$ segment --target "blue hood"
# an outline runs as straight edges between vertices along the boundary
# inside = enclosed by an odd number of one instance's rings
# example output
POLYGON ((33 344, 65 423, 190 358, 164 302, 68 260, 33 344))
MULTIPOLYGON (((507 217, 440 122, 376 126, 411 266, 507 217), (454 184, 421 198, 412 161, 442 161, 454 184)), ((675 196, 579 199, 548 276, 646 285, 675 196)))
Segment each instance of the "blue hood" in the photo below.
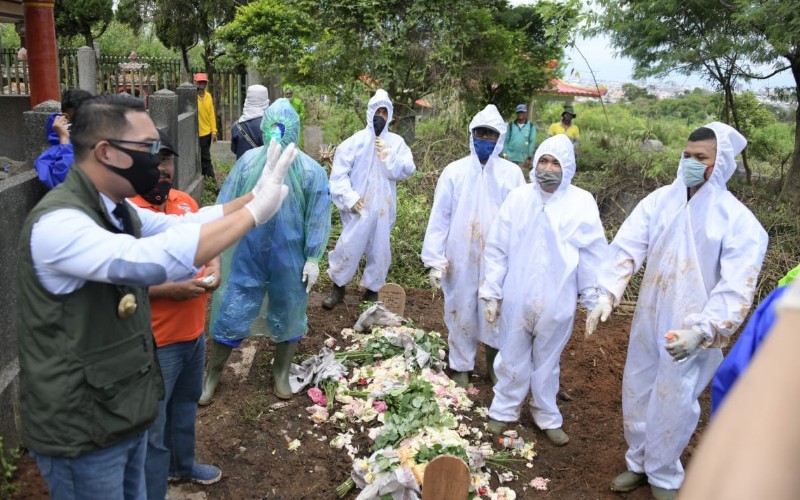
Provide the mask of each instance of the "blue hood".
POLYGON ((57 145, 60 143, 58 134, 54 131, 53 127, 53 123, 56 117, 61 115, 61 113, 54 113, 49 115, 47 122, 46 127, 48 142, 52 145, 57 145))

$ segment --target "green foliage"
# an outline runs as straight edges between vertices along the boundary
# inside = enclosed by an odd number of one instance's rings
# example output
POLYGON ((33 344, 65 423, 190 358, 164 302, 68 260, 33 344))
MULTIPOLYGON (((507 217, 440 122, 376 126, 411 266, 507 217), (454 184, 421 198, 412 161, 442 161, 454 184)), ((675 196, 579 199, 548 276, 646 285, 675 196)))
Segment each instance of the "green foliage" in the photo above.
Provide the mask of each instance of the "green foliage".
POLYGON ((126 57, 132 52, 136 52, 139 57, 147 58, 160 57, 174 58, 179 56, 178 53, 164 46, 151 29, 135 30, 128 25, 114 19, 110 24, 105 33, 96 39, 100 46, 101 55, 126 57))
POLYGON ((238 9, 235 20, 217 32, 241 61, 256 58, 264 71, 278 72, 296 82, 311 83, 331 90, 350 91, 349 83, 362 78, 369 88, 384 87, 395 102, 395 114, 399 117, 407 116, 417 99, 445 89, 455 89, 471 107, 481 106, 487 102, 510 103, 525 101, 530 92, 546 80, 544 61, 562 54, 563 47, 548 32, 561 33, 571 28, 564 13, 576 10, 551 8, 548 12, 559 13, 557 24, 539 12, 540 7, 509 8, 505 1, 493 0, 481 6, 467 0, 426 0, 414 2, 379 2, 375 0, 359 0, 351 2, 298 0, 258 0, 238 9))
POLYGON ((5 49, 6 48, 19 48, 21 45, 20 39, 16 32, 13 24, 2 23, 0 26, 0 46, 5 49))
POLYGON ((13 477, 17 469, 16 462, 21 456, 19 448, 6 448, 2 435, 0 437, 0 496, 5 497, 19 493, 19 486, 12 484, 13 477))
POLYGON ((657 99, 657 97, 651 94, 644 88, 639 87, 632 83, 623 83, 622 88, 623 92, 627 101, 633 103, 638 100, 642 99, 646 101, 652 101, 657 99))
POLYGON ((450 428, 455 426, 456 421, 452 415, 441 411, 430 383, 416 376, 410 380, 408 385, 392 388, 384 399, 389 407, 384 414, 385 424, 372 447, 373 450, 378 450, 390 445, 398 443, 403 438, 414 435, 426 427, 441 427, 450 428))
POLYGON ((82 43, 92 48, 94 38, 105 32, 113 18, 112 0, 56 0, 54 9, 56 33, 61 38, 66 38, 78 36, 83 38, 82 43))

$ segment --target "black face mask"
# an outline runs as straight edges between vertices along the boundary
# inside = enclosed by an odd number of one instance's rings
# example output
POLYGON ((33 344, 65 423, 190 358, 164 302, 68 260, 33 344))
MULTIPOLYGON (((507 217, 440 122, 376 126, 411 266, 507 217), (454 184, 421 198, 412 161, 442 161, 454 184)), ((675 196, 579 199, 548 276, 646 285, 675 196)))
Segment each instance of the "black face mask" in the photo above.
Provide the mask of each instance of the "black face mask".
POLYGON ((109 143, 113 147, 127 154, 133 161, 132 166, 126 169, 113 166, 109 164, 101 162, 107 168, 118 175, 129 181, 137 194, 142 195, 149 193, 155 188, 159 181, 160 175, 158 168, 160 161, 158 154, 152 154, 148 152, 133 150, 109 143))
POLYGON ((386 125, 386 119, 380 115, 373 115, 373 126, 376 136, 380 135, 386 125))
POLYGON ((166 202, 167 198, 172 186, 172 180, 167 177, 161 177, 155 187, 149 192, 141 195, 145 200, 154 205, 161 205, 166 202))

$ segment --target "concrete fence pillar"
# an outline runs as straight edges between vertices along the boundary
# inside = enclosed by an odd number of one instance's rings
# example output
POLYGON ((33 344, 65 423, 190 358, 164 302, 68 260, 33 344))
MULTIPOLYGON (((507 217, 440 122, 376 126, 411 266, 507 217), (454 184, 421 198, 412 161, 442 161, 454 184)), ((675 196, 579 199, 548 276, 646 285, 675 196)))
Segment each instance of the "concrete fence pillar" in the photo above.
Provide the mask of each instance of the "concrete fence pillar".
POLYGON ((25 157, 26 161, 25 168, 33 168, 35 159, 43 153, 50 145, 47 140, 47 134, 45 129, 50 113, 61 113, 61 105, 59 101, 49 100, 36 105, 32 110, 23 113, 26 132, 25 151, 25 157))
POLYGON ((80 89, 88 91, 93 95, 97 95, 97 62, 96 53, 94 49, 84 45, 77 50, 78 70, 78 80, 80 89))

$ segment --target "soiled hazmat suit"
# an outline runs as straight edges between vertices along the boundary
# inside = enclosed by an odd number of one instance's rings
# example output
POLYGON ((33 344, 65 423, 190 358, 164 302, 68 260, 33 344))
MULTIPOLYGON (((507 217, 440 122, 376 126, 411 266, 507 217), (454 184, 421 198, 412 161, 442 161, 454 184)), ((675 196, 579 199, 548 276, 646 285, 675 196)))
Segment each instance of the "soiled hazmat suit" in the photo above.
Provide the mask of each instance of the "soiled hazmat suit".
POLYGON ((380 88, 369 101, 366 114, 367 126, 340 144, 336 150, 330 178, 331 195, 334 203, 339 210, 343 225, 342 232, 334 250, 329 253, 329 268, 328 273, 334 284, 340 287, 345 286, 355 275, 362 255, 366 252, 366 266, 360 283, 365 289, 376 292, 384 285, 391 262, 390 235, 396 219, 396 182, 407 178, 416 170, 411 151, 400 136, 388 131, 388 126, 392 119, 393 107, 388 94, 380 88), (388 109, 388 119, 380 134, 376 136, 373 124, 374 113, 381 107, 388 109), (376 137, 382 139, 382 160, 376 145, 376 137), (363 207, 360 214, 353 210, 359 200, 363 200, 363 207))
POLYGON ((563 134, 546 139, 535 152, 530 176, 531 183, 514 190, 502 205, 486 244, 484 263, 486 276, 479 292, 480 298, 502 300, 497 322, 504 339, 496 364, 498 382, 493 389, 495 394, 489 413, 493 420, 506 422, 518 420, 524 399, 531 392, 531 411, 535 424, 544 430, 561 428, 563 419, 555 402, 559 387, 560 355, 572 332, 578 295, 583 306, 592 309, 597 299, 596 274, 608 248, 595 199, 590 193, 570 184, 576 169, 573 143, 563 134), (545 153, 559 160, 562 171, 561 183, 553 194, 544 192, 536 176, 536 166, 545 153))
MULTIPOLYGON (((235 245, 223 253, 223 283, 214 295, 210 332, 215 342, 214 347, 224 351, 221 346, 237 347, 243 338, 251 336, 251 324, 261 311, 265 311, 268 335, 277 343, 276 366, 288 355, 286 370, 297 341, 304 336, 307 328, 307 290, 316 278, 314 271, 326 248, 330 230, 330 198, 326 172, 317 162, 303 152, 299 152, 284 180, 290 191, 277 215, 267 223, 252 230, 235 245)), ((224 203, 252 190, 267 159, 268 145, 247 151, 236 164, 222 187, 217 203, 224 203)), ((279 99, 265 111, 261 126, 265 144, 275 137, 283 147, 296 141, 299 128, 298 116, 287 99, 279 99)), ((205 390, 202 402, 207 403, 213 392, 205 390)), ((287 379, 287 387, 281 394, 289 396, 287 379)))
POLYGON ((471 154, 448 165, 439 177, 421 254, 421 258, 426 267, 440 271, 442 275, 441 286, 444 294, 445 320, 448 329, 449 361, 451 369, 457 372, 467 372, 473 369, 479 341, 495 349, 500 349, 500 340, 497 328, 486 321, 483 308, 484 302, 478 300, 478 289, 484 277, 483 251, 490 228, 501 205, 511 191, 526 182, 518 166, 498 156, 503 150, 506 127, 502 117, 494 105, 489 105, 475 116, 470 123, 470 136, 476 127, 490 128, 500 133, 500 138, 485 165, 480 164, 472 138, 469 143, 471 154))
POLYGON ((625 457, 629 471, 646 475, 650 485, 659 488, 677 490, 683 481, 684 471, 679 459, 698 423, 700 412, 698 397, 711 380, 722 359, 721 349, 748 314, 767 245, 767 234, 752 213, 727 190, 726 184, 736 169, 735 158, 746 146, 746 139, 728 125, 715 122, 707 125, 716 135, 716 157, 712 175, 690 199, 680 168, 675 182, 653 192, 640 202, 619 230, 610 247, 609 257, 599 275, 599 287, 611 294, 612 303, 618 303, 631 277, 647 262, 632 325, 622 389, 625 438, 629 447, 625 457), (665 336, 669 330, 693 329, 703 334, 704 343, 685 360, 677 361, 665 350, 665 336))

